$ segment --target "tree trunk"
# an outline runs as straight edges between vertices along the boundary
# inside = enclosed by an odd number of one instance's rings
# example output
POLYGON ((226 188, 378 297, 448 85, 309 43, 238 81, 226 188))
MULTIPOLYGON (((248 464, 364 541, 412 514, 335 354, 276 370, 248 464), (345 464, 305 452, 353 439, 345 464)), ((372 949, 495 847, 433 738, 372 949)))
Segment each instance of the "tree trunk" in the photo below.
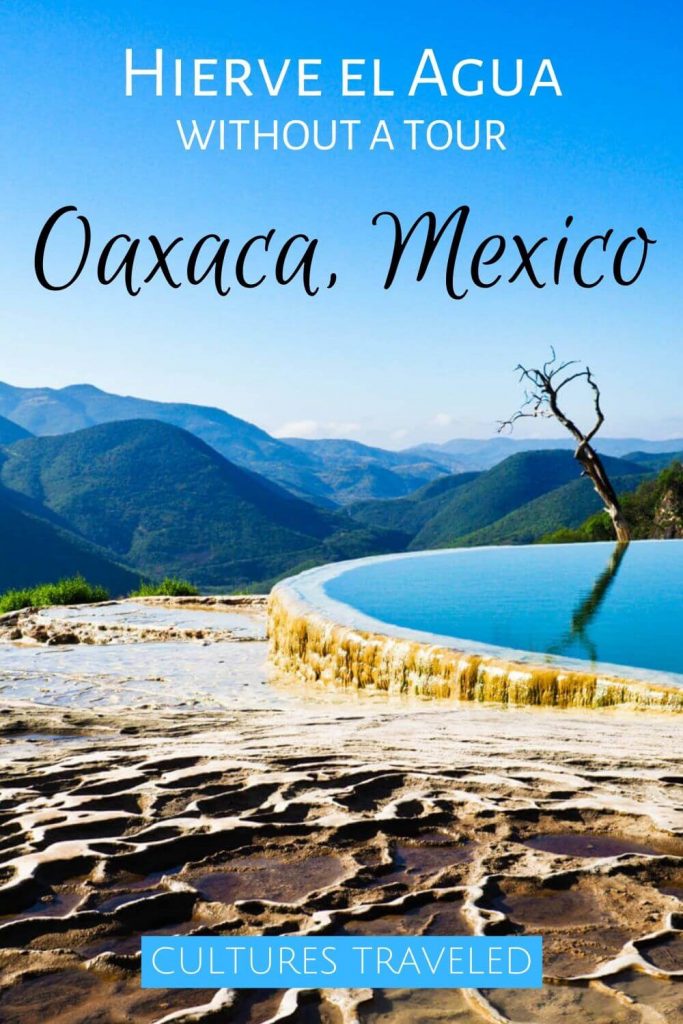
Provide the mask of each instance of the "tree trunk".
POLYGON ((630 529, 619 507, 615 509, 607 508, 612 520, 618 543, 624 545, 630 543, 631 539, 630 529))
POLYGON ((618 497, 610 481, 600 457, 588 442, 581 442, 576 450, 575 456, 582 466, 586 475, 590 478, 610 517, 615 531, 616 539, 619 544, 627 544, 631 541, 630 529, 622 511, 618 497))

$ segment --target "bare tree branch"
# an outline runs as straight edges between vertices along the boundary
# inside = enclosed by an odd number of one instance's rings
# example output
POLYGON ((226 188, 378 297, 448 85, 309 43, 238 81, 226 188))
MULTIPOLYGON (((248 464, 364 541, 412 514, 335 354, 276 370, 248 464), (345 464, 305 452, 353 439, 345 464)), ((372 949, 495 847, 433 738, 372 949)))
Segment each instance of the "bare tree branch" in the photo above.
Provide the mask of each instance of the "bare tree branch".
POLYGON ((589 366, 567 373, 571 368, 580 365, 578 360, 558 362, 555 350, 551 345, 551 357, 539 368, 530 368, 520 364, 516 367, 520 382, 527 382, 531 387, 525 389, 522 405, 512 416, 498 423, 498 434, 506 430, 511 432, 518 420, 528 418, 555 418, 573 436, 577 443, 574 455, 582 467, 582 474, 589 477, 612 520, 617 539, 621 544, 630 541, 630 531, 622 511, 618 497, 610 481, 601 458, 591 444, 605 420, 601 405, 601 392, 589 366), (563 389, 578 380, 584 380, 592 393, 595 421, 588 430, 583 430, 570 417, 559 404, 558 396, 563 389))

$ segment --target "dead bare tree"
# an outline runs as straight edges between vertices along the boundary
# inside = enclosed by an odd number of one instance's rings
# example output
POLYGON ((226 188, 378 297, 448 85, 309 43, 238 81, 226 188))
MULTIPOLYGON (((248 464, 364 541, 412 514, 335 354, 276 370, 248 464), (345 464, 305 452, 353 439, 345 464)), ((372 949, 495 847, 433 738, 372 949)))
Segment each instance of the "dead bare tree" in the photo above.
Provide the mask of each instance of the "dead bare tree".
POLYGON ((574 455, 582 467, 582 474, 590 478, 612 521, 618 543, 625 544, 631 540, 630 531, 618 498, 600 457, 591 443, 603 424, 604 418, 600 401, 600 390, 588 366, 575 370, 579 363, 575 360, 558 363, 555 350, 551 347, 551 358, 540 368, 527 368, 520 364, 516 368, 520 373, 520 382, 526 382, 525 399, 519 410, 509 419, 499 423, 498 432, 502 432, 506 429, 512 430, 517 421, 524 418, 553 417, 576 439, 577 445, 574 455), (596 419, 592 427, 584 433, 559 405, 560 392, 571 383, 581 379, 585 380, 591 390, 596 419))

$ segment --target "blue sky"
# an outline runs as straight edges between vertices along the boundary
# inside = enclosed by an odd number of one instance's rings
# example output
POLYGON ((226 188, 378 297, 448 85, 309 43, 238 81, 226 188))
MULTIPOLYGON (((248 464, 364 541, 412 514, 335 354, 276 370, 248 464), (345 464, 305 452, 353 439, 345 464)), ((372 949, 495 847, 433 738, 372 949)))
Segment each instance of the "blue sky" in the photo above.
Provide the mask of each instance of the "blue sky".
MULTIPOLYGON (((680 67, 683 14, 673 2, 546 3, 359 3, 132 3, 31 3, 8 0, 2 5, 4 158, 2 379, 16 384, 57 386, 87 381, 112 391, 218 405, 276 432, 351 437, 395 447, 423 440, 490 435, 494 422, 514 409, 519 393, 513 366, 543 359, 551 342, 564 357, 588 360, 603 386, 608 434, 683 435, 681 315, 681 215, 680 67), (239 242, 274 226, 282 240, 299 230, 320 239, 321 266, 338 272, 338 286, 310 300, 299 288, 267 285, 221 298, 207 287, 168 289, 157 279, 132 300, 119 284, 104 288, 95 282, 92 257, 77 285, 63 292, 46 292, 34 279, 33 256, 37 235, 50 212, 66 204, 76 205, 92 222, 94 251, 116 232, 193 240, 211 231, 239 242), (375 212, 392 208, 409 223, 426 208, 444 216, 463 202, 472 207, 472 245, 489 233, 558 238, 570 213, 576 240, 611 227, 624 236, 642 224, 657 241, 640 282, 628 289, 609 282, 587 292, 567 283, 539 291, 524 282, 471 293, 462 303, 449 300, 436 269, 418 286, 407 272, 388 293, 382 287, 389 246, 388 228, 371 228, 375 212), (379 119, 500 119, 506 123, 507 152, 379 150, 183 152, 175 121, 192 119, 361 119, 366 126, 379 119), (277 68, 285 57, 321 57, 322 98, 300 98, 287 80, 280 97, 155 97, 143 82, 130 99, 124 96, 124 48, 150 64, 159 46, 167 58, 264 58, 277 68), (425 47, 433 48, 444 70, 466 56, 482 58, 486 83, 494 56, 509 75, 518 56, 531 79, 541 57, 552 58, 564 96, 540 89, 538 96, 466 98, 426 88, 410 99, 407 86, 425 47), (338 69, 342 58, 380 58, 391 98, 339 98, 338 69)), ((71 258, 67 245, 52 252, 57 266, 71 258)))

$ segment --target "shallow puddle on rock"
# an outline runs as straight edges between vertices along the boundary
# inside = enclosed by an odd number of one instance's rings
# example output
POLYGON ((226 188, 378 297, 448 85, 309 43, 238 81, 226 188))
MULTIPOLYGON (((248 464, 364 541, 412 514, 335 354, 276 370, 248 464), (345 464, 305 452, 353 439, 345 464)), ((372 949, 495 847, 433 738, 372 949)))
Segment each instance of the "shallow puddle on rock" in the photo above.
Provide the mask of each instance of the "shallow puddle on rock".
POLYGON ((33 1024, 37 1021, 49 1020, 51 1024, 103 1024, 110 1021, 133 1021, 138 1024, 155 1021, 165 1014, 204 1003, 213 997, 213 991, 195 990, 141 990, 138 976, 120 979, 77 968, 64 968, 23 979, 0 994, 0 1020, 5 1024, 33 1024), (110 1017, 108 1010, 116 1002, 116 1017, 110 1017))
POLYGON ((621 1004, 616 997, 583 985, 571 986, 546 986, 539 990, 486 990, 485 995, 494 1007, 512 1021, 523 1021, 527 1024, 558 1024, 562 1022, 581 1024, 643 1024, 639 1010, 621 1004))
POLYGON ((38 901, 25 911, 8 915, 0 915, 0 922, 4 924, 9 921, 37 917, 61 917, 70 914, 84 898, 84 893, 72 892, 66 892, 61 894, 56 893, 53 897, 48 896, 38 901))
POLYGON ((387 913, 373 918, 354 918, 344 922, 340 933, 348 935, 456 935, 469 933, 470 929, 462 913, 462 900, 431 901, 423 905, 404 908, 396 908, 396 913, 392 914, 387 913))
POLYGON ((397 990, 378 990, 374 993, 372 1001, 361 1005, 359 1009, 359 1020, 364 1024, 482 1024, 482 1017, 474 1013, 467 1003, 463 994, 457 990, 397 990))
POLYGON ((674 840, 646 844, 626 837, 595 833, 543 833, 523 840, 523 844, 533 849, 558 855, 583 858, 606 858, 630 853, 634 854, 657 855, 668 853, 679 855, 683 855, 683 844, 674 840))
POLYGON ((96 974, 76 969, 61 969, 54 972, 41 974, 30 978, 25 978, 0 994, 0 1018, 7 1024, 32 1024, 45 1018, 46 1007, 50 1008, 49 1020, 65 1024, 84 1020, 84 1011, 89 1010, 94 1016, 102 1004, 104 987, 96 974))
POLYGON ((609 980, 608 984, 616 990, 624 993, 638 1005, 652 1008, 660 1015, 659 1020, 674 1024, 683 1021, 683 981, 660 978, 634 971, 624 972, 609 980))
POLYGON ((178 865, 145 875, 124 871, 97 886, 99 890, 105 890, 109 888, 117 890, 125 887, 126 891, 146 890, 155 887, 164 876, 173 876, 182 870, 183 865, 178 865))
POLYGON ((641 949, 645 958, 656 966, 668 972, 683 971, 683 934, 677 934, 662 939, 653 944, 649 944, 641 949))
POLYGON ((208 870, 189 879, 206 900, 233 904, 234 900, 257 899, 279 902, 296 902, 311 892, 328 886, 339 880, 346 872, 343 862, 334 855, 325 854, 302 859, 286 860, 264 855, 238 858, 230 862, 230 870, 208 870))
POLYGON ((133 902, 140 899, 152 897, 158 895, 166 890, 137 890, 133 892, 122 892, 110 896, 97 905, 96 909, 102 913, 110 913, 127 903, 133 902))
POLYGON ((673 896, 683 904, 683 868, 670 868, 663 871, 658 882, 656 882, 657 887, 662 894, 668 896, 673 896))
POLYGON ((514 930, 519 929, 526 934, 542 934, 544 939, 544 969, 549 976, 567 978, 592 972, 602 963, 617 955, 626 941, 643 930, 643 916, 636 902, 624 891, 598 892, 587 883, 560 890, 525 881, 508 880, 505 884, 503 893, 492 901, 492 905, 506 914, 514 930))
MULTIPOLYGON (((113 644, 101 646, 81 644, 70 647, 36 647, 4 645, 0 653, 0 668, 6 673, 0 680, 0 690, 5 700, 32 701, 64 708, 150 711, 150 707, 191 709, 200 705, 204 711, 215 711, 229 706, 230 710, 281 707, 285 698, 271 687, 262 685, 265 674, 265 644, 260 640, 243 642, 202 644, 181 640, 173 641, 113 644)), ((87 742, 88 738, 56 734, 52 740, 70 744, 87 742)), ((19 749, 30 753, 31 747, 24 741, 19 749)), ((42 741, 44 735, 33 733, 42 741)))
POLYGON ((420 877, 431 875, 448 867, 466 862, 471 859, 474 851, 474 843, 444 845, 413 845, 397 844, 395 851, 395 860, 397 864, 397 871, 392 874, 392 880, 398 880, 395 876, 400 875, 420 877))
POLYGON ((659 891, 664 895, 672 896, 674 897, 683 904, 683 884, 679 885, 673 885, 670 884, 661 886, 659 891))
POLYGON ((564 890, 545 888, 529 883, 522 882, 518 884, 511 884, 503 895, 493 901, 494 908, 500 910, 515 924, 519 924, 529 930, 546 928, 565 929, 570 925, 579 926, 598 924, 603 920, 603 912, 591 894, 575 888, 564 890))
POLYGON ((395 885, 400 885, 415 888, 416 884, 449 868, 464 864, 471 860, 477 846, 474 842, 453 843, 452 840, 444 843, 444 837, 439 835, 422 837, 415 844, 396 843, 393 853, 393 867, 379 871, 373 876, 354 883, 355 888, 371 889, 395 885))

